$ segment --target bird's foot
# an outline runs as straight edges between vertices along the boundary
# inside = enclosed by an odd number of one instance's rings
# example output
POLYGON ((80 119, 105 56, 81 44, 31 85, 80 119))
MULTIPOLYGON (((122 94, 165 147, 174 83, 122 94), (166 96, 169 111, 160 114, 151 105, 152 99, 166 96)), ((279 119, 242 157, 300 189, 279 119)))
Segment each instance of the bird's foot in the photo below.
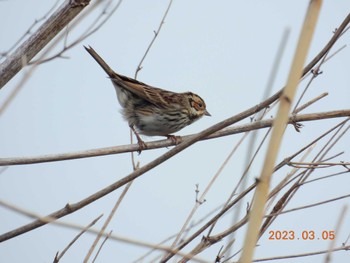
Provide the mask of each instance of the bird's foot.
POLYGON ((165 136, 169 139, 171 139, 172 142, 176 145, 180 144, 182 141, 182 137, 180 136, 170 135, 165 136))
POLYGON ((140 138, 138 138, 138 140, 139 150, 137 151, 139 155, 140 154, 141 154, 142 151, 148 148, 147 147, 147 146, 145 142, 140 138))
POLYGON ((138 142, 139 148, 137 152, 139 153, 137 154, 141 154, 142 151, 146 149, 147 149, 147 147, 146 143, 142 140, 140 136, 133 125, 130 125, 130 127, 134 133, 137 138, 138 142))

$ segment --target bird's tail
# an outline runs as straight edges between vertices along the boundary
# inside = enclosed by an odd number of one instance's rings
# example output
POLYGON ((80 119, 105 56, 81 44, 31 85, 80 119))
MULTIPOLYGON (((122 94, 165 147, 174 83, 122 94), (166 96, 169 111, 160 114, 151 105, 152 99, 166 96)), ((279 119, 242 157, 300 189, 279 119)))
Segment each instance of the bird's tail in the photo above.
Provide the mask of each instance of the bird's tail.
POLYGON ((84 47, 86 50, 96 61, 102 68, 107 74, 110 78, 115 79, 119 79, 119 75, 111 69, 109 65, 103 60, 91 46, 88 47, 84 46, 84 47))

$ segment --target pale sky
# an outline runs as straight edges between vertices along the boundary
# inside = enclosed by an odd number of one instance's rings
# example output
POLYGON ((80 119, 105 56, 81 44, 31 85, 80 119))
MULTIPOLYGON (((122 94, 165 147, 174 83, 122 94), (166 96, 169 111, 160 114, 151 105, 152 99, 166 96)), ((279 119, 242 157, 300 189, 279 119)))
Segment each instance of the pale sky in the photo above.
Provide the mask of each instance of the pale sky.
MULTIPOLYGON (((195 133, 259 103, 263 94, 283 32, 289 27, 290 35, 272 91, 278 91, 285 83, 300 30, 309 1, 195 1, 175 0, 160 32, 138 75, 139 80, 154 86, 178 92, 191 91, 200 95, 205 101, 212 117, 205 117, 176 134, 183 135, 195 133)), ((90 45, 119 73, 133 77, 137 66, 162 18, 168 2, 159 0, 143 1, 124 1, 115 13, 100 30, 64 54, 70 59, 57 59, 39 66, 0 118, 0 158, 33 156, 78 151, 129 144, 129 128, 119 112, 120 108, 112 85, 105 74, 85 50, 82 45, 90 45)), ((195 203, 195 185, 199 183, 199 190, 203 191, 230 152, 243 135, 240 134, 198 143, 136 180, 107 230, 113 230, 114 234, 152 243, 157 243, 180 230, 195 203)), ((79 201, 129 174, 132 170, 130 153, 85 159, 10 167, 0 174, 0 199, 39 214, 46 215, 63 207, 67 204, 79 201)), ((0 244, 0 262, 52 262, 57 251, 62 251, 78 232, 49 224, 0 244)), ((347 47, 323 66, 323 73, 313 83, 306 94, 304 103, 324 92, 329 92, 328 96, 307 109, 304 114, 350 108, 350 51, 347 47)), ((15 41, 21 37, 34 20, 41 17, 56 1, 0 1, 0 52, 8 50, 15 41)), ((318 233, 334 229, 341 209, 350 200, 344 199, 326 205, 281 216, 271 225, 271 230, 314 231, 318 233)), ((225 202, 243 172, 248 141, 244 141, 206 197, 206 201, 194 215, 195 222, 225 202)), ((323 48, 350 10, 350 2, 325 0, 308 57, 308 62, 323 48)), ((350 181, 347 174, 307 185, 299 191, 287 208, 292 208, 348 194, 350 181)), ((259 241, 260 247, 255 250, 255 258, 302 253, 327 249, 330 241, 269 241, 267 232, 259 241)), ((342 120, 336 119, 305 123, 299 134, 292 127, 288 128, 277 162, 296 151, 342 120)), ((95 227, 100 228, 122 190, 120 189, 62 220, 84 226, 103 213, 103 219, 95 227)), ((96 262, 132 262, 147 251, 145 248, 108 240, 96 262)), ((67 253, 61 262, 82 262, 95 236, 86 233, 67 253)), ((0 207, 1 220, 0 232, 4 233, 28 223, 33 220, 0 207)), ((350 161, 348 133, 328 156, 345 151, 335 162, 350 161)), ((26 72, 25 68, 0 91, 0 106, 26 72)), ((145 151, 136 158, 142 167, 169 149, 145 151)), ((68 42, 74 40, 102 10, 102 6, 68 36, 68 42)), ((249 175, 249 185, 258 176, 266 148, 264 146, 249 175)), ((199 257, 212 262, 225 240, 200 253, 199 257)), ((214 234, 226 229, 231 221, 232 214, 228 214, 214 230, 214 234)), ((350 232, 349 224, 345 223, 335 245, 340 246, 350 232)), ((342 171, 341 167, 316 171, 312 178, 342 171)), ((332 263, 345 262, 349 257, 347 252, 334 253, 332 263)), ((324 255, 287 261, 290 262, 322 262, 324 255)), ((234 252, 241 248, 245 232, 244 228, 238 232, 234 252)), ((350 34, 346 33, 332 51, 349 44, 350 34)), ((284 177, 291 169, 283 169, 274 175, 284 177)), ((145 142, 160 139, 160 137, 144 137, 145 142)), ((299 95, 306 85, 305 81, 300 84, 299 95)), ((346 212, 345 222, 349 222, 350 214, 346 212)), ((150 262, 155 254, 143 262, 150 262)), ((265 134, 261 130, 259 139, 265 134)), ((316 149, 323 147, 323 141, 316 149)), ((62 44, 54 51, 61 50, 62 44)))

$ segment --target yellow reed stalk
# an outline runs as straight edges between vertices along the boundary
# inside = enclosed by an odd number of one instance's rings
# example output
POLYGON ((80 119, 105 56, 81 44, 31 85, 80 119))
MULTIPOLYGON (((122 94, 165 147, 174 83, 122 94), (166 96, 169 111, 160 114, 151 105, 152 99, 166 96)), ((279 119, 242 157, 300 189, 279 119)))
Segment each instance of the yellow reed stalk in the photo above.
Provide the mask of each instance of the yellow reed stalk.
POLYGON ((295 54, 289 75, 287 83, 280 98, 280 102, 275 123, 273 124, 273 128, 265 159, 264 165, 258 183, 249 219, 247 232, 245 238, 242 255, 239 261, 241 263, 248 263, 252 262, 253 256, 261 225, 268 194, 270 181, 278 152, 287 123, 290 110, 302 72, 303 66, 305 62, 312 38, 321 6, 323 0, 311 0, 307 12, 299 39, 295 54))

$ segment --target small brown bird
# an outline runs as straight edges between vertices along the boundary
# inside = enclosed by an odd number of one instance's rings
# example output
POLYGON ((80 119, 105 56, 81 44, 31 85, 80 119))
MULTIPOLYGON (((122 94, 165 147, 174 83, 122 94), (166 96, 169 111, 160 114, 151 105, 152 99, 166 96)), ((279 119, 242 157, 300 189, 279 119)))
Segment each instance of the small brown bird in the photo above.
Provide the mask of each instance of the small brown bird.
POLYGON ((204 115, 211 116, 206 109, 206 105, 203 99, 197 95, 191 92, 177 93, 150 86, 131 78, 118 74, 111 69, 108 65, 96 52, 92 47, 85 47, 88 53, 92 56, 108 75, 112 82, 115 88, 119 102, 122 107, 122 114, 137 137, 140 150, 145 149, 146 145, 139 136, 138 132, 148 136, 165 136, 172 139, 176 143, 178 143, 178 138, 172 134, 191 124, 195 121, 199 119, 204 115))

